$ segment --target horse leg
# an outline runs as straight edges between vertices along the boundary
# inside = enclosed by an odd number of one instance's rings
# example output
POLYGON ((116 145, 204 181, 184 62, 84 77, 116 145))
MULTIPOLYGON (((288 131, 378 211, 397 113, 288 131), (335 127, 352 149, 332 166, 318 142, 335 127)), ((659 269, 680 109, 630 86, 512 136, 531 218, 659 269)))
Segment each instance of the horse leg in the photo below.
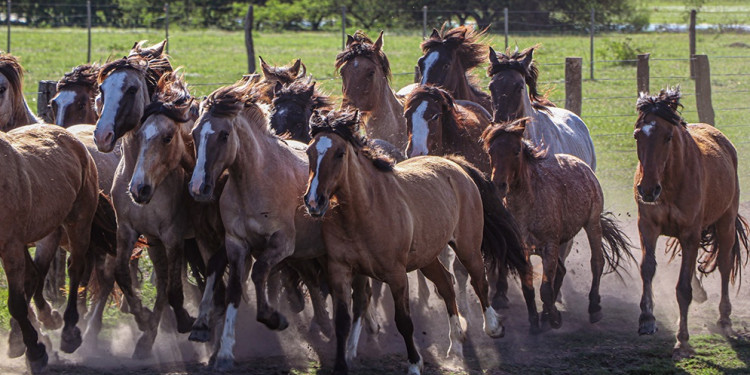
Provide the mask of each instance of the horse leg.
POLYGON ((139 236, 130 226, 118 220, 117 237, 117 248, 115 266, 115 278, 127 302, 128 310, 134 317, 139 330, 145 331, 149 328, 151 312, 143 307, 133 282, 137 282, 137 278, 131 277, 130 262, 131 257, 134 246, 139 236))
POLYGON ((454 248, 457 257, 466 269, 471 279, 471 284, 480 301, 483 313, 484 321, 484 330, 487 335, 493 338, 498 338, 503 337, 505 333, 505 329, 502 323, 504 318, 496 312, 489 302, 489 285, 486 277, 484 261, 479 251, 480 243, 472 245, 468 243, 457 242, 454 248))
POLYGON ((290 236, 279 230, 270 237, 267 248, 257 257, 256 262, 251 272, 251 277, 255 286, 257 306, 257 320, 265 325, 272 330, 283 330, 287 328, 288 322, 285 317, 271 306, 268 301, 268 296, 266 287, 269 273, 274 267, 284 259, 293 253, 294 249, 294 235, 292 230, 290 236))
MULTIPOLYGON (((83 275, 89 249, 91 229, 91 225, 94 213, 93 208, 88 215, 80 214, 74 211, 74 216, 70 217, 70 221, 65 225, 65 229, 68 236, 70 256, 68 267, 69 283, 69 291, 67 305, 64 315, 64 326, 62 331, 60 348, 63 352, 70 353, 74 352, 82 343, 82 336, 80 330, 77 325, 79 319, 78 306, 78 292, 80 283, 83 275)), ((93 202, 96 202, 96 193, 92 194, 93 202)))
POLYGON ((677 341, 673 350, 673 359, 678 360, 693 356, 695 352, 689 344, 688 319, 689 306, 692 300, 692 292, 691 279, 695 270, 698 252, 698 245, 700 241, 700 228, 690 231, 685 231, 685 236, 680 238, 680 243, 682 250, 682 259, 677 287, 677 299, 680 312, 679 327, 676 337, 677 341))
MULTIPOLYGON (((321 274, 323 271, 317 259, 307 261, 293 262, 293 267, 298 273, 302 281, 306 286, 309 292, 311 302, 314 314, 313 319, 321 333, 325 336, 330 338, 332 337, 333 329, 326 303, 326 298, 322 289, 321 281, 321 274)), ((367 302, 369 304, 370 297, 368 295, 367 302)), ((356 300, 355 302, 355 310, 356 308, 356 300)), ((367 286, 369 289, 369 282, 367 286)), ((371 296, 371 290, 369 290, 371 296)))
MULTIPOLYGON (((219 297, 217 294, 218 289, 223 286, 223 282, 222 277, 227 266, 227 257, 225 248, 221 247, 207 262, 207 269, 206 286, 199 307, 199 314, 192 327, 189 340, 197 342, 205 342, 209 341, 210 335, 210 319, 213 313, 214 307, 214 300, 219 297)), ((217 300, 224 304, 224 297, 217 300)))
POLYGON ((357 275, 353 277, 352 288, 352 315, 353 323, 351 331, 347 341, 346 362, 351 364, 356 357, 361 333, 365 318, 367 314, 372 294, 369 277, 361 275, 357 275))
POLYGON ((84 335, 84 341, 89 348, 98 348, 98 335, 102 327, 103 312, 107 305, 107 302, 114 287, 115 275, 116 258, 108 255, 104 255, 104 260, 98 259, 96 269, 98 281, 98 289, 95 295, 96 301, 90 315, 84 335))
MULTIPOLYGON (((47 278, 51 263, 56 256, 58 251, 58 247, 63 234, 63 229, 60 227, 36 243, 36 251, 34 259, 34 263, 43 280, 47 278)), ((48 302, 44 297, 44 283, 39 283, 33 292, 33 297, 34 303, 37 309, 37 317, 46 329, 53 330, 59 329, 62 325, 62 319, 59 313, 51 308, 48 302)))
POLYGON ((656 268, 655 250, 656 244, 659 234, 656 227, 650 223, 644 223, 639 219, 639 230, 642 249, 641 276, 643 284, 642 298, 640 303, 641 313, 639 319, 639 327, 638 332, 640 335, 649 334, 655 334, 658 330, 655 318, 653 314, 653 302, 652 283, 656 268))
POLYGON ((222 335, 220 342, 220 348, 214 366, 217 371, 225 371, 231 369, 234 365, 234 360, 233 349, 235 342, 235 328, 236 318, 239 307, 244 291, 242 279, 246 272, 246 260, 249 256, 249 253, 245 246, 232 238, 227 238, 226 245, 227 258, 229 267, 229 280, 226 297, 227 307, 222 335))
POLYGON ((386 281, 389 285, 394 302, 395 310, 395 320, 398 331, 402 336, 406 346, 409 365, 408 370, 408 375, 419 375, 423 369, 423 360, 414 342, 413 335, 414 328, 409 309, 408 284, 408 280, 405 269, 400 270, 396 269, 393 273, 386 281))
POLYGON ((449 329, 450 345, 446 357, 453 353, 461 359, 463 356, 463 343, 466 338, 466 320, 460 315, 456 301, 456 294, 451 281, 452 276, 439 260, 440 259, 436 259, 427 266, 420 269, 425 276, 434 283, 445 304, 449 318, 449 329))
POLYGON ((169 304, 174 312, 177 323, 177 329, 178 333, 185 333, 190 332, 195 320, 187 311, 184 306, 183 277, 183 271, 186 267, 183 244, 185 243, 180 237, 166 248, 168 276, 167 281, 167 292, 169 304))
MULTIPOLYGON (((561 246, 561 250, 559 264, 561 264, 564 270, 564 265, 567 258, 571 252, 572 248, 574 244, 574 238, 565 243, 561 246)), ((563 303, 562 298, 562 293, 558 290, 556 298, 556 302, 563 303)), ((558 273, 560 270, 558 268, 558 273)))
MULTIPOLYGON (((158 333, 158 329, 164 308, 167 306, 168 299, 169 266, 168 261, 167 250, 162 242, 149 237, 148 254, 153 266, 156 282, 156 296, 152 312, 149 318, 146 328, 137 342, 132 357, 134 359, 145 359, 151 356, 154 342, 158 333)), ((178 262, 178 267, 184 263, 178 262)))
POLYGON ((548 243, 544 248, 542 252, 543 258, 543 277, 540 289, 540 295, 543 305, 543 310, 541 318, 542 330, 548 330, 547 326, 557 329, 561 327, 562 323, 561 313, 557 309, 555 305, 556 294, 555 292, 556 280, 559 258, 559 246, 555 243, 548 243))
POLYGON ((736 236, 735 212, 733 215, 724 215, 716 224, 718 247, 718 266, 721 278, 721 297, 719 307, 720 317, 717 324, 721 329, 724 335, 730 337, 734 335, 730 316, 732 307, 729 297, 729 283, 734 263, 734 257, 733 250, 735 246, 739 246, 736 236))
POLYGON ((23 341, 26 347, 26 356, 30 367, 31 373, 37 373, 44 369, 47 363, 48 358, 44 344, 38 342, 39 337, 29 318, 29 308, 25 290, 25 286, 26 266, 33 266, 30 262, 27 265, 28 254, 23 254, 26 250, 23 243, 13 242, 7 244, 0 254, 8 285, 8 308, 11 315, 22 332, 23 341))
POLYGON ((602 244, 602 229, 598 213, 590 222, 590 224, 585 228, 591 252, 590 260, 590 264, 592 276, 592 281, 589 296, 589 306, 588 308, 590 323, 595 323, 601 320, 603 316, 600 303, 601 299, 599 292, 600 282, 604 267, 604 256, 602 244))
MULTIPOLYGON (((530 333, 535 334, 542 333, 539 324, 539 316, 535 299, 535 293, 533 281, 533 277, 534 273, 532 268, 528 266, 526 274, 520 274, 522 290, 527 309, 528 318, 530 325, 530 333)), ((527 258, 527 263, 530 264, 528 255, 527 258)))
POLYGON ((347 354, 348 340, 349 335, 352 328, 352 320, 350 312, 350 307, 352 303, 352 269, 347 265, 333 261, 329 258, 328 266, 329 274, 329 282, 331 289, 334 308, 334 314, 336 341, 336 356, 333 375, 343 375, 348 373, 348 367, 350 364, 346 362, 349 358, 347 354))

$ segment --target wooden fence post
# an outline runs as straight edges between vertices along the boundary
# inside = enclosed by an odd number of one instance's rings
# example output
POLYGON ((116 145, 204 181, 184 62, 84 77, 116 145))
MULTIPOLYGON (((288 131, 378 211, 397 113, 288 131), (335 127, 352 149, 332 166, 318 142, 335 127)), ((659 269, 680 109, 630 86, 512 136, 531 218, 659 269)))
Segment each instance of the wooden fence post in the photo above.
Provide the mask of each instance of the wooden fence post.
POLYGON ((689 63, 690 71, 690 78, 695 80, 695 71, 694 64, 695 60, 693 58, 696 53, 696 16, 697 12, 694 8, 690 13, 689 34, 689 49, 690 65, 689 63))
POLYGON ((254 50, 254 45, 252 37, 252 31, 254 19, 253 10, 253 6, 254 5, 250 4, 244 21, 245 39, 245 44, 247 52, 248 69, 248 73, 252 73, 256 70, 254 50))
POLYGON ((647 54, 639 54, 637 57, 637 95, 640 95, 640 93, 648 93, 650 90, 650 81, 649 64, 649 60, 650 54, 646 53, 647 54))
POLYGON ((707 55, 695 55, 693 59, 693 64, 695 71, 695 92, 698 116, 700 122, 712 125, 716 125, 714 120, 715 116, 711 96, 711 86, 709 61, 707 55))
POLYGON ((567 57, 565 60, 565 108, 575 113, 579 116, 581 115, 582 107, 582 58, 578 57, 567 57))
POLYGON ((50 100, 53 98, 56 93, 56 89, 57 81, 43 80, 38 82, 37 113, 38 117, 48 123, 54 123, 54 115, 51 111, 48 105, 50 100))
POLYGON ((87 39, 88 43, 87 54, 87 62, 90 63, 91 61, 91 34, 92 20, 91 1, 87 0, 86 4, 87 10, 87 39))

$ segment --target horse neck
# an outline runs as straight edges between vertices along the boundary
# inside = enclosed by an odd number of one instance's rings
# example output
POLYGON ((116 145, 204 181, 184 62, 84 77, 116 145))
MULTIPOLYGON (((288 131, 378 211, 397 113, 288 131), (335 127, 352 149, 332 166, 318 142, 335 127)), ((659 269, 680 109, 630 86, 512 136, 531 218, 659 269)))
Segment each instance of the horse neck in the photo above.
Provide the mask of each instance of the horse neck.
POLYGON ((533 105, 527 87, 524 83, 522 90, 521 97, 521 104, 523 108, 524 117, 531 117, 533 118, 539 116, 539 112, 533 105))
POLYGON ((252 123, 250 119, 242 113, 235 120, 234 129, 239 139, 239 143, 233 163, 229 167, 230 175, 245 186, 252 186, 244 183, 249 182, 259 183, 269 176, 264 170, 271 164, 278 167, 278 164, 265 162, 267 158, 276 158, 279 154, 279 144, 278 139, 267 130, 268 125, 265 121, 257 123, 252 123))
POLYGON ((373 166, 371 161, 350 147, 349 152, 347 152, 347 169, 342 182, 336 192, 336 197, 339 203, 338 209, 342 215, 343 222, 349 224, 363 222, 364 216, 371 217, 373 213, 370 207, 378 207, 377 202, 378 194, 373 192, 374 189, 383 189, 384 186, 383 181, 379 181, 378 177, 385 176, 384 172, 379 171, 373 166))
POLYGON ((472 100, 475 96, 468 78, 467 76, 468 72, 463 67, 459 58, 454 58, 454 73, 449 75, 445 82, 445 88, 452 93, 453 97, 457 99, 461 99, 472 100))
POLYGON ((696 180, 693 176, 697 173, 698 167, 694 162, 700 159, 698 147, 687 129, 680 125, 676 125, 677 131, 672 141, 672 149, 667 160, 662 181, 663 188, 667 191, 678 191, 683 189, 688 184, 694 184, 696 180))
POLYGON ((509 204, 512 208, 515 214, 519 211, 524 211, 531 210, 535 192, 534 185, 535 178, 538 174, 536 170, 537 166, 529 162, 526 157, 522 157, 520 163, 517 174, 513 180, 509 182, 509 190, 506 198, 509 204))
POLYGON ((379 138, 387 141, 395 145, 400 150, 405 149, 406 139, 406 121, 403 115, 403 106, 394 94, 386 80, 379 94, 373 97, 374 105, 374 110, 364 113, 364 121, 368 137, 373 138, 379 138))
POLYGON ((179 133, 181 142, 183 142, 183 152, 180 163, 183 169, 190 175, 193 171, 195 167, 196 161, 194 142, 190 129, 192 129, 196 121, 192 119, 183 124, 180 124, 180 129, 179 133), (186 132, 182 130, 186 128, 186 132))

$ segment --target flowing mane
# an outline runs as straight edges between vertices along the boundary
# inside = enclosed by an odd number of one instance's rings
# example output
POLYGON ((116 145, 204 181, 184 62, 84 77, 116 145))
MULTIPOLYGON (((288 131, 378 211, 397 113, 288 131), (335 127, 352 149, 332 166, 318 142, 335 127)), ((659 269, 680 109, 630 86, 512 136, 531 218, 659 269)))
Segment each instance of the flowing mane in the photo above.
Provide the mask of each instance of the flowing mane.
POLYGON ((442 109, 443 119, 442 123, 445 139, 456 139, 459 137, 470 135, 465 127, 464 115, 458 112, 451 94, 441 87, 428 84, 419 86, 413 90, 406 100, 405 105, 405 113, 413 104, 421 102, 419 99, 431 99, 441 104, 442 109), (444 121, 445 116, 449 116, 451 121, 444 121))
POLYGON ((393 159, 386 155, 381 153, 378 149, 372 145, 370 141, 365 135, 360 123, 361 119, 358 111, 342 110, 341 111, 333 110, 324 115, 315 110, 310 120, 311 137, 315 137, 318 133, 332 133, 338 135, 352 145, 356 151, 361 153, 370 160, 377 169, 383 171, 388 172, 392 172, 395 163, 393 159))
POLYGON ((298 79, 290 83, 282 85, 280 89, 274 95, 273 103, 291 101, 304 105, 311 102, 311 108, 316 109, 329 109, 333 107, 333 102, 330 98, 315 87, 315 82, 310 82, 306 80, 298 79), (308 97, 308 93, 312 90, 312 95, 308 97))
POLYGON ((534 106, 538 109, 543 109, 556 106, 552 102, 547 99, 546 95, 540 94, 538 90, 538 83, 539 71, 535 60, 531 60, 528 64, 527 68, 523 61, 529 56, 533 55, 533 52, 540 46, 536 45, 519 52, 517 49, 511 53, 510 49, 496 54, 497 60, 491 59, 491 63, 487 70, 487 76, 491 77, 500 72, 506 70, 514 70, 518 72, 523 76, 528 87, 529 95, 534 106))
POLYGON ((168 56, 164 54, 157 56, 147 53, 142 54, 132 53, 129 56, 106 63, 99 72, 97 84, 101 84, 110 75, 116 71, 127 69, 132 70, 144 76, 148 90, 149 97, 152 97, 156 91, 159 80, 164 74, 173 70, 168 56))
POLYGON ((647 114, 654 114, 675 125, 679 125, 686 127, 686 122, 678 111, 683 106, 680 102, 681 95, 679 86, 672 88, 668 87, 660 91, 658 95, 648 97, 647 93, 641 93, 636 103, 636 107, 639 113, 636 124, 642 122, 647 114))
POLYGON ((273 90, 277 82, 284 84, 289 84, 306 75, 306 67, 299 58, 289 65, 283 66, 272 66, 266 63, 261 56, 259 57, 263 79, 257 85, 256 90, 259 96, 258 100, 263 103, 270 104, 274 97, 273 90))
POLYGON ((495 139, 504 134, 508 134, 515 135, 522 139, 522 149, 525 159, 530 162, 536 162, 547 158, 548 154, 546 149, 542 149, 533 145, 530 140, 523 138, 523 134, 526 127, 526 123, 531 120, 527 117, 522 118, 507 122, 492 124, 486 128, 481 137, 484 144, 484 148, 487 152, 495 140, 495 139))
POLYGON ((261 128, 270 135, 276 136, 268 125, 268 120, 265 105, 257 101, 259 96, 257 89, 252 80, 241 79, 233 84, 228 86, 221 87, 210 94, 201 105, 201 112, 207 111, 212 116, 225 118, 238 116, 241 111, 246 111, 248 115, 248 122, 262 124, 261 128))
POLYGON ((346 63, 359 56, 366 57, 376 62, 380 65, 385 76, 390 80, 391 78, 391 71, 389 62, 385 54, 382 49, 376 50, 373 42, 365 33, 358 29, 350 39, 347 44, 347 48, 336 56, 335 67, 337 72, 346 63))
POLYGON ((83 64, 75 67, 69 72, 64 74, 63 78, 58 81, 56 88, 58 92, 75 86, 79 86, 94 91, 95 95, 98 91, 98 85, 97 80, 101 66, 95 63, 93 64, 83 64))
POLYGON ((162 76, 157 83, 157 92, 153 95, 151 103, 145 109, 142 121, 154 114, 162 114, 179 123, 189 122, 192 114, 190 110, 193 102, 193 98, 188 91, 188 85, 184 80, 184 76, 176 71, 172 71, 162 76))
POLYGON ((476 67, 483 63, 487 54, 487 46, 482 39, 486 31, 481 31, 477 32, 473 27, 464 25, 445 31, 444 30, 445 24, 438 33, 433 32, 430 38, 422 42, 420 46, 424 55, 431 49, 439 45, 445 45, 450 48, 456 50, 456 55, 460 60, 464 68, 468 70, 476 67))
POLYGON ((24 70, 17 57, 8 53, 0 53, 0 74, 4 75, 8 81, 13 94, 13 104, 12 102, 13 113, 10 122, 2 127, 1 131, 6 132, 20 126, 34 123, 39 121, 28 112, 26 104, 24 100, 23 91, 23 80, 24 70))

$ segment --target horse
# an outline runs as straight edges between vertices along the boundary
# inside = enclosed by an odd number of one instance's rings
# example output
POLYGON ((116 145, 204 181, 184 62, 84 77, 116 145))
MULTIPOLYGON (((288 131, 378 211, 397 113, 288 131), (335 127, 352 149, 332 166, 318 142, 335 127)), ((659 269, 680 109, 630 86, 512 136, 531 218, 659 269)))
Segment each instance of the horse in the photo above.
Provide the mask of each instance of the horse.
POLYGON ((526 302, 532 334, 562 326, 562 316, 554 304, 567 271, 560 257, 560 248, 573 239, 582 228, 586 231, 591 251, 591 265, 592 279, 588 309, 590 322, 595 323, 602 319, 599 290, 601 276, 606 262, 612 271, 617 271, 623 258, 635 260, 629 252, 629 241, 608 212, 603 211, 603 192, 594 172, 585 162, 574 156, 566 154, 549 154, 523 138, 530 118, 522 118, 513 121, 492 125, 486 129, 482 136, 484 147, 491 159, 492 179, 520 227, 527 250, 527 259, 532 251, 542 257, 544 271, 540 293, 543 304, 543 311, 540 319, 536 307, 532 273, 522 274, 522 290, 526 302))
POLYGON ((450 92, 454 99, 469 101, 478 104, 488 111, 492 111, 492 102, 491 97, 477 86, 476 79, 468 72, 483 63, 489 47, 481 40, 485 32, 477 32, 470 26, 462 25, 446 31, 433 29, 431 36, 420 44, 424 56, 418 59, 418 66, 420 74, 420 85, 430 84, 443 87, 450 92))
POLYGON ((353 35, 347 35, 346 49, 336 56, 335 65, 336 70, 341 75, 344 106, 351 106, 361 111, 364 115, 365 128, 368 137, 382 139, 394 145, 399 150, 404 150, 407 142, 406 133, 406 122, 403 116, 403 106, 396 97, 389 84, 391 77, 390 65, 386 55, 382 50, 383 44, 383 34, 382 30, 374 44, 362 31, 358 31, 353 35))
POLYGON ((272 66, 265 62, 263 58, 259 57, 262 74, 262 78, 257 86, 258 97, 258 101, 265 104, 271 104, 274 98, 274 91, 278 83, 285 84, 290 84, 296 80, 305 77, 306 73, 306 68, 299 58, 288 66, 272 66))
MULTIPOLYGON (((355 111, 331 111, 326 116, 314 115, 311 123, 313 140, 307 150, 309 163, 309 178, 304 200, 308 213, 315 217, 322 217, 323 238, 327 251, 328 269, 334 301, 337 347, 334 374, 345 374, 348 370, 348 355, 345 341, 350 333, 352 322, 350 315, 351 291, 354 275, 365 275, 387 283, 390 287, 396 310, 395 321, 407 347, 409 374, 420 374, 424 363, 413 341, 413 326, 409 310, 407 272, 418 269, 435 284, 446 305, 450 322, 450 352, 461 353, 461 343, 465 337, 465 322, 458 311, 450 274, 437 257, 448 244, 471 275, 471 281, 484 313, 484 330, 491 338, 504 336, 503 320, 490 305, 483 258, 490 262, 506 258, 505 246, 496 229, 505 225, 509 217, 488 179, 465 160, 457 158, 450 160, 434 156, 411 158, 394 166, 393 161, 372 150, 361 126, 359 113, 355 111)), ((524 270, 527 263, 522 262, 514 266, 524 270)))
POLYGON ((95 99, 99 93, 97 80, 99 72, 99 68, 98 64, 83 64, 76 67, 70 72, 66 73, 58 82, 56 86, 56 94, 50 101, 49 106, 52 119, 51 123, 53 123, 66 128, 76 124, 95 124, 99 117, 96 111, 95 104, 95 99))
POLYGON ((310 141, 308 122, 313 110, 328 111, 333 109, 333 103, 329 96, 325 95, 315 88, 315 82, 303 79, 298 79, 287 84, 282 84, 279 80, 274 87, 270 120, 271 128, 278 134, 288 134, 290 139, 306 143, 310 141))
POLYGON ((38 123, 39 121, 29 107, 23 95, 23 77, 24 71, 17 57, 7 53, 0 53, 0 132, 7 132, 21 126, 38 123))
POLYGON ((691 281, 698 261, 700 271, 707 274, 718 267, 721 277, 721 294, 718 325, 726 336, 733 335, 728 283, 741 277, 742 249, 748 250, 747 223, 738 213, 740 193, 737 171, 738 157, 733 144, 715 127, 703 123, 689 124, 679 114, 681 93, 678 88, 665 88, 654 97, 642 92, 636 103, 638 114, 634 134, 639 162, 634 179, 634 194, 638 209, 638 226, 642 249, 641 276, 643 283, 638 333, 650 335, 658 331, 653 312, 652 280, 656 270, 655 249, 658 236, 663 235, 677 238, 681 251, 681 264, 676 293, 680 312, 679 327, 672 357, 677 361, 695 354, 689 343, 688 312, 692 297, 691 281), (698 259, 700 247, 705 251, 698 259))
MULTIPOLYGON (((30 320, 27 296, 31 295, 41 280, 25 246, 32 242, 44 243, 56 249, 64 232, 66 236, 67 247, 71 254, 68 270, 69 274, 69 290, 77 291, 85 264, 85 257, 89 245, 91 226, 98 203, 98 188, 96 167, 84 145, 63 128, 41 124, 19 128, 6 133, 0 131, 0 153, 4 155, 1 173, 3 196, 8 198, 0 219, 3 229, 0 233, 0 255, 8 284, 8 307, 14 323, 20 328, 26 348, 27 360, 32 373, 40 372, 46 365, 48 359, 45 344, 38 342, 39 336, 30 320)), ((62 332, 61 351, 72 353, 81 343, 81 336, 78 328, 77 293, 68 294, 67 308, 64 314, 65 325, 62 332)))
MULTIPOLYGON (((256 88, 247 82, 240 81, 235 84, 217 89, 202 103, 200 115, 192 132, 197 156, 196 165, 189 183, 190 194, 199 202, 213 199, 217 178, 228 171, 228 179, 219 200, 220 214, 225 226, 225 242, 229 271, 227 294, 227 307, 219 352, 216 357, 215 366, 219 371, 233 367, 236 317, 244 289, 244 281, 252 263, 250 254, 256 259, 250 275, 255 286, 257 306, 257 320, 273 330, 284 330, 288 325, 287 319, 269 304, 266 285, 269 274, 273 268, 286 258, 311 260, 325 255, 319 222, 305 215, 301 200, 308 174, 305 152, 306 145, 295 141, 282 139, 270 129, 265 111, 258 102, 256 88)), ((369 300, 366 280, 362 280, 356 294, 362 301, 358 314, 364 314, 369 300)), ((316 317, 322 317, 328 313, 315 311, 316 317)))

